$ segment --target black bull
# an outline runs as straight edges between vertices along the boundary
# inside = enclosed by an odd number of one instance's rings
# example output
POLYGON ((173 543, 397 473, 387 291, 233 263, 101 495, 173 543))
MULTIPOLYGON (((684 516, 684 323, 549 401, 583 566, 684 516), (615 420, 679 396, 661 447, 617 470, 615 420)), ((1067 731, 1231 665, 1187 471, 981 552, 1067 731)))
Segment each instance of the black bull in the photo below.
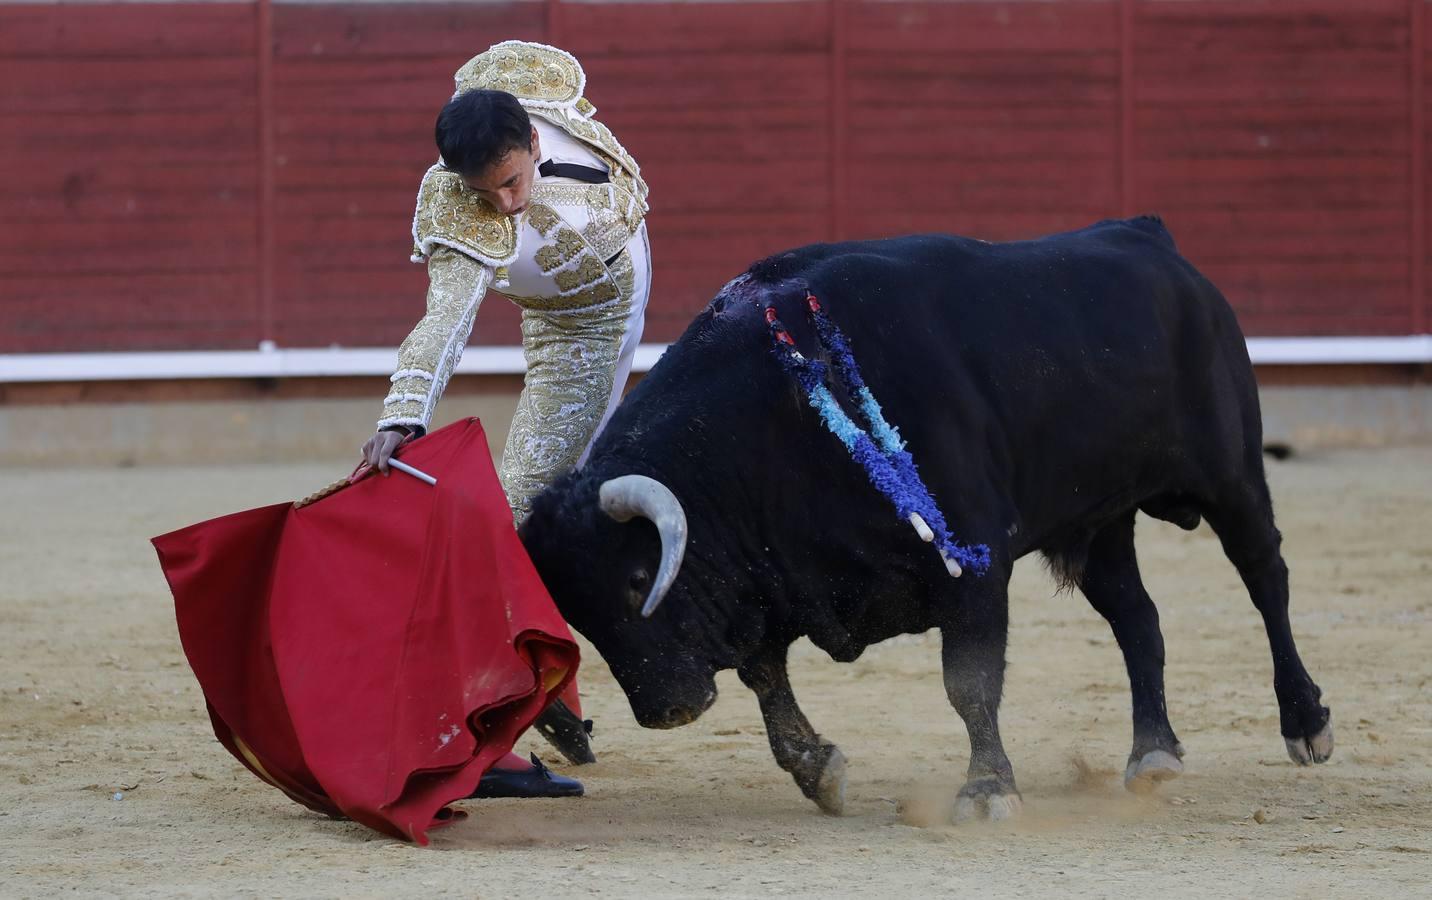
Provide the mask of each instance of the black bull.
POLYGON ((1123 653, 1132 687, 1133 742, 1125 782, 1135 790, 1179 773, 1183 750, 1167 718, 1163 681, 1164 647, 1156 609, 1141 581, 1133 543, 1136 511, 1191 528, 1206 519, 1263 617, 1272 653, 1282 735, 1295 762, 1323 762, 1333 750, 1330 717, 1296 650, 1288 619, 1288 579, 1264 473, 1257 389, 1242 334, 1227 301, 1181 255, 1157 218, 1134 218, 1025 242, 994 244, 942 235, 810 246, 762 261, 723 289, 618 409, 584 466, 539 498, 520 533, 564 617, 596 646, 628 696, 637 720, 650 728, 690 723, 715 700, 714 672, 733 667, 759 699, 774 755, 807 796, 832 813, 844 804, 844 759, 808 724, 785 673, 788 645, 803 635, 840 662, 891 636, 940 628, 946 693, 970 734, 971 762, 954 815, 1009 816, 1021 802, 998 729, 1008 622, 1007 584, 1013 561, 1036 550, 1107 619, 1123 653), (870 484, 774 357, 763 309, 772 304, 808 355, 819 346, 802 313, 809 291, 848 336, 869 387, 903 437, 957 539, 991 547, 989 573, 951 578, 936 555, 870 484), (640 612, 648 596, 662 605, 648 617, 640 612))

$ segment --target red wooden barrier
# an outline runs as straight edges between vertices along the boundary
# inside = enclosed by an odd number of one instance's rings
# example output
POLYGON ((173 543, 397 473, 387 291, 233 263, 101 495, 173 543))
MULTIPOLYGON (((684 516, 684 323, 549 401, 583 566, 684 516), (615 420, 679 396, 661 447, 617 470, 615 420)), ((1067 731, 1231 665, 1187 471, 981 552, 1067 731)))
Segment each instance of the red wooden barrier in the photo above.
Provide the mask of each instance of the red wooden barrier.
MULTIPOLYGON (((1186 253, 1225 290, 1251 334, 1401 334, 1427 331, 1426 0, 1060 0, 1056 2, 813 0, 753 3, 278 3, 0 4, 0 352, 119 349, 252 348, 263 338, 287 346, 396 344, 422 310, 424 274, 405 260, 417 178, 434 157, 430 127, 457 65, 490 43, 512 37, 552 41, 575 51, 589 70, 589 98, 641 162, 652 186, 655 286, 648 339, 669 341, 725 281, 759 256, 808 241, 939 229, 999 240, 1031 236, 1129 212, 1161 212, 1186 253)), ((514 343, 516 311, 494 297, 479 320, 478 343, 514 343)))

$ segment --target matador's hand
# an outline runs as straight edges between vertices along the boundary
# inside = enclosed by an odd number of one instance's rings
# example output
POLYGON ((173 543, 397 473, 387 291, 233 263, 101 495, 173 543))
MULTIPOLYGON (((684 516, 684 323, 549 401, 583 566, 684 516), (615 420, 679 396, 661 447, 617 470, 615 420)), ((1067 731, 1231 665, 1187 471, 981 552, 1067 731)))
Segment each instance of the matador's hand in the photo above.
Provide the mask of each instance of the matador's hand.
MULTIPOLYGON (((397 430, 384 430, 376 433, 364 444, 360 451, 366 467, 375 467, 383 475, 389 474, 389 460, 397 448, 412 437, 411 433, 397 430)), ((361 470, 354 475, 353 481, 362 476, 366 470, 361 470)))

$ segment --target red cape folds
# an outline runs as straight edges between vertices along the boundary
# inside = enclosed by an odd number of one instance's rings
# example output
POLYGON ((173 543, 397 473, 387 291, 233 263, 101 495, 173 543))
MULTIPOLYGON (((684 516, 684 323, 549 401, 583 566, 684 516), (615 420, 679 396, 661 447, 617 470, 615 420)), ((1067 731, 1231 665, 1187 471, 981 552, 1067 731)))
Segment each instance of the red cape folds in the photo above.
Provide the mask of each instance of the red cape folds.
POLYGON ((454 817, 446 804, 471 795, 481 776, 575 677, 578 649, 518 539, 478 420, 455 423, 403 448, 401 460, 437 478, 436 488, 404 473, 370 477, 300 509, 288 503, 236 513, 163 535, 153 541, 173 593, 182 646, 204 691, 217 738, 254 773, 313 810, 354 819, 384 833, 426 844, 427 830, 454 817))

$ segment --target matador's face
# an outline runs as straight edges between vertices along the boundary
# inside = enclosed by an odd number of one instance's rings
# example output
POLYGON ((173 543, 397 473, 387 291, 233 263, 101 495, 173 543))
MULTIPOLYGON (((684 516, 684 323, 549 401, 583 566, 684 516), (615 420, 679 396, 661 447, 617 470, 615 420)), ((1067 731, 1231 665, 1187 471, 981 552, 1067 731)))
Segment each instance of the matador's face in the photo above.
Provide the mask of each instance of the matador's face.
POLYGON ((517 215, 524 211, 530 202, 536 167, 541 152, 538 135, 534 127, 531 136, 531 152, 520 148, 514 149, 496 163, 480 174, 463 176, 466 185, 504 215, 517 215))

